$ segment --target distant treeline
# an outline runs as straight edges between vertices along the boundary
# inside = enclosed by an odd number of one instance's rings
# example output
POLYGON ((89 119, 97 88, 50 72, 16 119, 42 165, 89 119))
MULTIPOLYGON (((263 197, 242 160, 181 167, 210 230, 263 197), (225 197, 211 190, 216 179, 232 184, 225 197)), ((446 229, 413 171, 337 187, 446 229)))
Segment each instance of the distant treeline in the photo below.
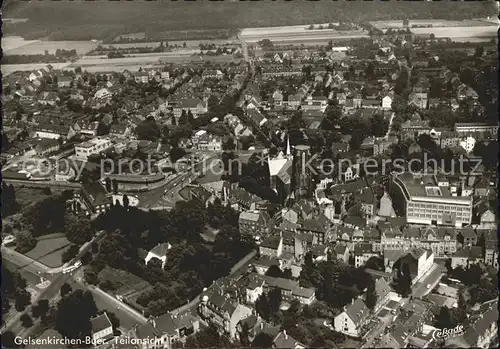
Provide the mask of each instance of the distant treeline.
POLYGON ((178 40, 184 40, 199 38, 211 37, 219 31, 234 34, 236 28, 294 25, 309 25, 313 23, 329 23, 342 21, 360 23, 377 20, 420 19, 436 18, 461 20, 491 16, 497 13, 495 3, 490 1, 472 2, 410 2, 320 1, 312 3, 308 1, 285 2, 281 1, 239 2, 180 2, 165 1, 147 2, 101 2, 89 4, 88 2, 36 2, 21 2, 11 3, 9 16, 30 19, 24 23, 4 23, 4 31, 30 39, 46 37, 50 40, 83 40, 98 39, 111 41, 123 33, 145 32, 147 37, 166 40, 175 40, 171 37, 162 37, 168 30, 168 35, 176 35, 178 40), (196 34, 188 34, 193 29, 196 34), (184 32, 177 29, 186 28, 184 32))

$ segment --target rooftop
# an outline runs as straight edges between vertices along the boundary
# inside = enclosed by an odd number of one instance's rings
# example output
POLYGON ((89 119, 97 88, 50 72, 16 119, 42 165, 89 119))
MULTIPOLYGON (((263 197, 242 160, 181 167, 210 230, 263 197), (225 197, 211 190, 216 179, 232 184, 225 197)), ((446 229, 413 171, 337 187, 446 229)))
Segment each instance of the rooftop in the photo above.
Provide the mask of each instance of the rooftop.
POLYGON ((468 204, 472 202, 472 197, 466 197, 452 196, 448 187, 443 186, 439 187, 432 176, 423 176, 419 178, 410 173, 405 173, 394 177, 394 181, 401 187, 407 199, 414 201, 422 200, 440 202, 444 201, 457 204, 468 204))

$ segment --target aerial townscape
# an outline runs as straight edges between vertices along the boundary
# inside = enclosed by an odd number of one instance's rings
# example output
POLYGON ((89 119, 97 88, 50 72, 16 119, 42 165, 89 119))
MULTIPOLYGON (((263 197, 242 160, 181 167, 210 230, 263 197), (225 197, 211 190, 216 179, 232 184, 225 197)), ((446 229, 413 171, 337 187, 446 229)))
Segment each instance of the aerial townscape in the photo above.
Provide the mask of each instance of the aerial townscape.
POLYGON ((265 1, 192 2, 56 2, 4 1, 3 18, 1 177, 2 252, 2 348, 172 349, 177 348, 498 348, 498 216, 497 212, 498 106, 497 30, 499 26, 497 2, 293 2, 265 1))

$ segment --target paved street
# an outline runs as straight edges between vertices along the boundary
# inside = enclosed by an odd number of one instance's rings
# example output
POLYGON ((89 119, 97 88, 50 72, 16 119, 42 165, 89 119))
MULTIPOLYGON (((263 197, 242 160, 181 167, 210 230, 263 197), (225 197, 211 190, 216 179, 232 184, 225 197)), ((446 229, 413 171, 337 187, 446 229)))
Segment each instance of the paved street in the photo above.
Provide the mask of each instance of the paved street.
POLYGON ((120 321, 120 327, 123 327, 127 329, 131 329, 136 324, 142 324, 146 322, 146 319, 142 316, 136 315, 137 311, 130 311, 128 306, 125 305, 111 295, 106 294, 102 291, 98 291, 95 287, 90 287, 81 282, 78 281, 73 278, 69 282, 73 289, 91 290, 92 294, 96 304, 99 310, 103 310, 113 312, 120 321))
POLYGON ((435 263, 429 272, 425 275, 413 286, 412 291, 412 295, 416 298, 420 298, 430 293, 434 287, 438 284, 445 271, 445 267, 439 264, 435 263), (426 285, 430 285, 429 289, 426 285))

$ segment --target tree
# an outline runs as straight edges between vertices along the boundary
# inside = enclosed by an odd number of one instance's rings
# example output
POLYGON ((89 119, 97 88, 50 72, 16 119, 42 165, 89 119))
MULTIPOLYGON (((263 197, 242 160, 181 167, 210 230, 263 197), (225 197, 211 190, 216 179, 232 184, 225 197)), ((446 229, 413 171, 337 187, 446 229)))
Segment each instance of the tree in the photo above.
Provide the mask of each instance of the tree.
POLYGON ((264 332, 261 332, 256 335, 251 345, 252 348, 271 348, 273 344, 273 337, 272 337, 268 334, 264 332))
POLYGON ((97 307, 95 303, 91 292, 89 291, 76 290, 60 300, 57 307, 56 324, 56 330, 64 337, 72 339, 83 339, 86 337, 91 335, 92 326, 90 320, 93 317, 97 315, 97 307))
POLYGON ((61 287, 60 291, 61 297, 63 297, 71 293, 72 292, 72 288, 68 283, 64 283, 61 287))
POLYGON ((255 305, 255 309, 257 312, 264 320, 269 321, 270 317, 270 309, 269 300, 266 294, 262 293, 256 301, 255 305))
POLYGON ((451 329, 457 326, 457 320, 452 310, 445 306, 442 306, 438 315, 436 318, 435 327, 439 328, 440 329, 451 329))
POLYGON ((23 327, 28 328, 33 326, 33 321, 31 317, 27 314, 26 313, 22 315, 21 314, 20 320, 23 327))
POLYGON ((226 140, 228 141, 223 142, 222 149, 225 150, 234 150, 236 146, 232 137, 230 137, 226 140))
POLYGON ((185 125, 189 124, 188 115, 187 117, 187 112, 183 109, 180 116, 178 121, 179 125, 185 125))
POLYGON ((71 260, 78 254, 79 250, 78 246, 76 245, 71 245, 67 250, 62 253, 61 258, 62 262, 65 263, 70 261, 71 260))
POLYGON ((271 265, 267 271, 266 271, 265 275, 273 277, 282 277, 282 272, 280 268, 276 265, 271 265))
POLYGON ((178 161, 178 160, 182 158, 186 155, 186 151, 182 148, 177 147, 173 147, 170 151, 169 154, 171 162, 174 163, 178 161))
POLYGON ((275 319, 278 312, 279 312, 282 299, 281 289, 280 289, 276 287, 271 290, 270 290, 268 295, 270 316, 273 319, 275 319))
POLYGON ((161 132, 154 118, 152 117, 148 117, 147 119, 142 122, 136 127, 135 132, 140 140, 147 140, 154 141, 158 140, 161 136, 161 132))
POLYGON ((126 210, 129 206, 129 200, 127 195, 123 195, 123 206, 126 210))
POLYGON ((400 261, 395 263, 398 265, 396 266, 397 274, 396 278, 394 281, 393 286, 394 290, 400 294, 404 297, 406 297, 411 294, 411 286, 412 278, 410 274, 410 269, 408 264, 400 261))
POLYGON ((243 347, 248 347, 250 346, 249 333, 249 327, 247 323, 245 323, 247 322, 243 323, 242 328, 240 335, 240 342, 243 347))
POLYGON ((111 179, 108 177, 106 177, 105 180, 105 186, 106 190, 108 193, 111 192, 112 188, 111 183, 111 179))
POLYGON ((97 137, 98 136, 101 136, 109 134, 110 128, 110 127, 101 121, 102 122, 99 122, 96 132, 97 137))
POLYGON ((482 45, 478 45, 475 50, 475 52, 474 56, 477 57, 482 57, 484 53, 484 47, 482 45))
POLYGON ((24 289, 17 291, 15 295, 15 309, 19 312, 20 312, 24 311, 27 306, 31 303, 31 296, 29 292, 24 289))
POLYGON ((1 343, 3 348, 14 349, 12 348, 17 348, 21 347, 16 343, 16 335, 11 331, 6 331, 2 333, 1 338, 1 343))
POLYGON ((363 131, 358 129, 354 129, 351 134, 351 138, 349 142, 351 150, 359 150, 361 145, 363 142, 365 138, 364 132, 363 131))
POLYGON ((49 309, 49 301, 45 299, 40 299, 37 304, 32 307, 32 314, 34 318, 41 318, 45 317, 49 309))
POLYGON ((118 183, 114 178, 112 181, 113 193, 116 195, 118 192, 118 183))
POLYGON ((187 121, 189 125, 193 126, 194 122, 195 121, 194 116, 191 110, 188 110, 187 117, 187 121))
POLYGON ((365 302, 367 307, 371 310, 373 311, 374 308, 377 302, 377 296, 375 288, 375 284, 372 279, 372 281, 368 286, 366 294, 365 302))
POLYGON ((388 130, 389 124, 389 122, 385 119, 383 115, 379 114, 375 114, 370 120, 371 130, 372 135, 376 137, 381 137, 385 136, 388 130))

